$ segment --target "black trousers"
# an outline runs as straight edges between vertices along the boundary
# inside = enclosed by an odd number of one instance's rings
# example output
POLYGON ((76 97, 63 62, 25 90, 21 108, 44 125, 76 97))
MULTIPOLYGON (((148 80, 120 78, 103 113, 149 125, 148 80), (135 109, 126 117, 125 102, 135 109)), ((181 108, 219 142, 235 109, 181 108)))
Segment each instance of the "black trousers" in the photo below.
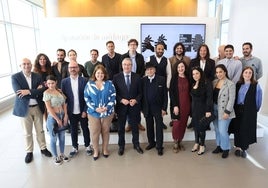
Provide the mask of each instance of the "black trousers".
POLYGON ((88 126, 88 118, 81 118, 81 113, 79 114, 69 114, 69 118, 70 122, 71 133, 72 145, 73 147, 78 149, 78 123, 80 122, 83 134, 84 140, 84 146, 87 147, 90 145, 90 134, 88 126))
POLYGON ((150 109, 148 114, 145 118, 146 121, 147 135, 148 140, 149 144, 154 145, 156 144, 156 148, 158 149, 162 149, 163 147, 163 119, 161 109, 159 112, 159 110, 155 112, 154 111, 153 109, 150 109), (155 123, 155 129, 154 126, 154 121, 155 123))
POLYGON ((118 143, 119 147, 125 147, 125 126, 127 118, 128 118, 128 122, 131 126, 132 130, 132 142, 134 146, 134 147, 139 146, 139 134, 138 125, 140 122, 141 117, 140 116, 140 111, 133 111, 131 107, 129 107, 126 114, 118 114, 118 134, 119 138, 118 143))

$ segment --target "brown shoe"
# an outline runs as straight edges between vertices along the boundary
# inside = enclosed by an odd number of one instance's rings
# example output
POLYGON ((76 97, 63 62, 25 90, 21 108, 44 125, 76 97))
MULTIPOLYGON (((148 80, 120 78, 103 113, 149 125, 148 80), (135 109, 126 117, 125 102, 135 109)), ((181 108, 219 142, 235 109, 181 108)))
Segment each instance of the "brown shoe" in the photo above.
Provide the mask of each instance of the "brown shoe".
POLYGON ((127 125, 125 128, 126 133, 127 132, 130 132, 132 129, 130 125, 127 125))
POLYGON ((145 127, 141 124, 138 125, 139 130, 144 131, 145 131, 145 127))

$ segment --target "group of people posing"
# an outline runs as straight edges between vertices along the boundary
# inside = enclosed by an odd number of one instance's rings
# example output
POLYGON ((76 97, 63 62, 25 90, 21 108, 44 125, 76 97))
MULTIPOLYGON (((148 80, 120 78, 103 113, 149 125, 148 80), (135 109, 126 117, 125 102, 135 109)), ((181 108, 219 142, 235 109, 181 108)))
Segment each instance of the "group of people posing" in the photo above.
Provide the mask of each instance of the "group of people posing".
POLYGON ((206 133, 212 121, 215 128, 217 148, 212 153, 222 153, 222 158, 227 158, 231 148, 229 134, 234 133, 235 156, 245 157, 249 145, 256 142, 256 135, 257 113, 260 108, 262 100, 262 91, 257 81, 262 75, 262 68, 261 61, 252 55, 252 43, 246 43, 242 46, 244 58, 233 57, 234 49, 232 45, 220 46, 219 51, 219 60, 210 59, 209 47, 203 43, 198 49, 196 58, 191 59, 185 55, 185 48, 182 42, 176 43, 173 49, 174 55, 167 59, 164 55, 164 44, 159 43, 154 47, 155 54, 146 59, 137 51, 138 43, 137 39, 129 39, 128 44, 128 52, 122 55, 114 51, 115 46, 113 41, 108 41, 106 45, 108 53, 102 56, 102 62, 98 61, 98 50, 94 49, 90 50, 91 60, 82 65, 76 62, 77 54, 75 50, 69 50, 68 55, 70 62, 65 61, 66 54, 64 49, 57 49, 57 62, 51 63, 46 54, 39 54, 35 61, 33 71, 31 61, 25 57, 21 64, 22 71, 12 76, 12 84, 16 97, 13 114, 21 117, 26 143, 26 153, 25 162, 30 163, 33 158, 33 148, 32 127, 35 126, 38 143, 41 149, 41 153, 49 157, 53 156, 54 163, 58 165, 68 161, 70 157, 76 156, 78 152, 78 127, 81 126, 83 134, 85 150, 87 155, 92 155, 95 162, 101 155, 105 158, 109 158, 109 132, 112 120, 116 118, 118 127, 118 155, 122 156, 125 151, 125 126, 127 122, 132 132, 132 139, 133 147, 138 153, 143 154, 143 150, 140 146, 139 139, 139 131, 141 124, 141 111, 144 116, 146 124, 148 143, 145 149, 150 150, 155 147, 159 156, 163 155, 163 116, 168 114, 168 94, 169 94, 172 134, 174 141, 173 149, 175 153, 186 148, 180 143, 183 139, 189 116, 194 129, 195 143, 191 151, 201 155, 205 153, 205 141, 206 133), (67 157, 64 153, 65 139, 65 130, 69 124, 70 128, 73 149, 67 157), (50 136, 50 143, 52 155, 46 148, 43 126, 43 114, 45 114, 46 126, 50 136), (99 136, 102 136, 102 148, 99 148, 99 136), (59 142, 59 155, 56 146, 57 138, 59 142), (224 55, 220 54, 222 47, 224 55))

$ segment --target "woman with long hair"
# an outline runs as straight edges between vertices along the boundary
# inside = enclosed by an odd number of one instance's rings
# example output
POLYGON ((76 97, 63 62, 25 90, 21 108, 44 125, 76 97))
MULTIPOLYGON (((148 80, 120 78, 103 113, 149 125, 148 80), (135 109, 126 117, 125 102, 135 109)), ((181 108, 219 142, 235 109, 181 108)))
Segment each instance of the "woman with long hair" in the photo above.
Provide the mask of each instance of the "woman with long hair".
POLYGON ((235 155, 239 157, 240 156, 246 159, 247 155, 246 151, 249 147, 249 145, 257 142, 256 134, 257 124, 257 113, 261 107, 262 99, 262 90, 259 84, 254 78, 254 72, 252 68, 247 66, 242 71, 240 79, 236 85, 236 99, 234 108, 236 114, 236 118, 232 120, 234 131, 234 143, 236 147, 235 155))
POLYGON ((173 152, 176 153, 180 150, 184 150, 184 148, 182 144, 181 146, 181 142, 184 136, 186 127, 187 127, 187 123, 190 113, 191 104, 190 99, 190 85, 188 75, 188 71, 187 66, 185 62, 181 60, 176 63, 177 69, 177 73, 173 75, 170 84, 169 94, 170 96, 170 105, 172 124, 173 124, 172 131, 172 136, 174 141, 173 152))
POLYGON ((50 138, 50 143, 52 154, 54 158, 54 162, 56 165, 60 165, 63 161, 68 163, 69 159, 68 157, 64 155, 65 143, 65 130, 58 131, 62 128, 68 124, 67 106, 65 102, 65 97, 57 88, 57 80, 55 76, 51 75, 50 75, 48 76, 47 77, 47 83, 48 89, 44 92, 43 96, 43 100, 45 103, 48 112, 47 123, 47 128, 49 132, 50 138), (57 138, 59 139, 59 143, 60 155, 57 154, 57 145, 56 147, 57 138))
POLYGON ((231 148, 228 131, 229 125, 231 121, 235 116, 234 109, 233 109, 235 98, 235 85, 228 77, 228 72, 226 68, 223 64, 220 64, 216 66, 216 78, 213 83, 213 91, 214 113, 216 117, 216 118, 213 122, 215 130, 217 147, 212 153, 216 154, 222 152, 222 158, 227 158, 229 154, 229 151, 231 148))
POLYGON ((192 153, 198 151, 198 155, 200 155, 204 154, 205 150, 205 143, 206 131, 209 125, 209 123, 204 125, 204 124, 199 121, 203 118, 209 118, 212 114, 212 110, 213 106, 212 97, 213 94, 212 85, 210 81, 205 79, 205 76, 203 70, 199 67, 193 67, 191 72, 192 74, 192 85, 190 93, 191 94, 192 102, 191 108, 192 112, 192 124, 194 129, 195 137, 195 143, 192 149, 192 153))
POLYGON ((42 77, 42 79, 45 87, 46 85, 46 77, 51 74, 52 74, 51 62, 46 54, 42 53, 41 53, 37 55, 36 59, 35 59, 33 72, 39 73, 42 77))

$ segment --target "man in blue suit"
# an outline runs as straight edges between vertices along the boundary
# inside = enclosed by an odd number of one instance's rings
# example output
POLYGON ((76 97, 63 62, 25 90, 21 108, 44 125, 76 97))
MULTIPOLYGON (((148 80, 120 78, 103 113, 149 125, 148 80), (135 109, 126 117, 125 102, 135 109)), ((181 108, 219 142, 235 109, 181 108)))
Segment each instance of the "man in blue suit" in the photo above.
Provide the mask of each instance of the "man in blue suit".
POLYGON ((43 127, 43 122, 44 104, 42 100, 44 90, 46 89, 42 84, 41 75, 31 72, 32 66, 31 62, 28 58, 24 58, 20 66, 23 70, 11 76, 12 82, 12 86, 16 96, 13 112, 13 115, 20 117, 24 133, 25 142, 26 148, 27 153, 25 159, 25 163, 30 163, 33 159, 33 149, 34 147, 32 130, 34 125, 35 128, 37 141, 41 150, 41 153, 48 157, 52 156, 50 152, 47 150, 44 132, 43 127))
POLYGON ((119 147, 118 153, 120 156, 124 154, 125 144, 125 126, 127 118, 129 122, 132 126, 132 140, 135 150, 142 155, 143 151, 140 147, 139 142, 139 136, 138 125, 140 122, 141 99, 142 95, 141 80, 140 75, 131 71, 132 69, 132 62, 130 58, 125 58, 122 62, 123 71, 115 75, 113 79, 113 82, 116 89, 116 98, 117 102, 116 107, 116 111, 118 115, 118 122, 119 126, 118 131, 119 139, 118 143, 119 147))
POLYGON ((74 157, 78 152, 78 123, 80 122, 83 133, 84 141, 84 145, 86 149, 86 154, 91 156, 93 152, 90 146, 90 135, 88 125, 88 120, 86 110, 87 112, 87 106, 84 99, 84 89, 87 83, 87 79, 83 77, 79 76, 79 66, 77 62, 73 61, 71 61, 68 66, 68 70, 70 74, 70 76, 62 80, 61 85, 61 87, 62 91, 67 98, 66 100, 67 104, 67 109, 69 120, 70 120, 71 134, 73 150, 70 153, 70 157, 74 157))

